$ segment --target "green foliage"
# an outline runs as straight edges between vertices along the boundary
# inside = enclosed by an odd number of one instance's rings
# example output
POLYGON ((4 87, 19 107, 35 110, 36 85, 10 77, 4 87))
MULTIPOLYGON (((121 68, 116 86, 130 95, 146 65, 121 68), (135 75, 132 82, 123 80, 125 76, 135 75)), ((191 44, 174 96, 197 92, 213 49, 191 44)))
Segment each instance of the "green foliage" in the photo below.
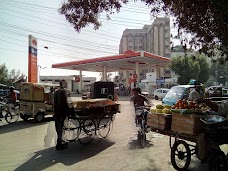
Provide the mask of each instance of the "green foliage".
POLYGON ((225 64, 221 64, 217 62, 213 63, 212 63, 209 73, 210 75, 214 77, 214 81, 218 82, 219 83, 225 84, 226 81, 228 81, 228 70, 227 66, 228 62, 225 64))
POLYGON ((209 66, 207 62, 205 57, 201 55, 200 55, 192 57, 192 56, 181 56, 173 58, 171 62, 171 70, 175 72, 176 75, 178 75, 178 83, 181 84, 186 84, 188 83, 190 79, 195 79, 199 81, 204 83, 208 80, 209 76, 209 66))
MULTIPOLYGON (((19 78, 20 76, 21 78, 20 74, 20 71, 19 70, 17 71, 14 69, 13 69, 10 71, 9 72, 5 64, 1 64, 0 67, 0 82, 1 84, 12 85, 12 81, 13 82, 19 78)), ((22 76, 24 77, 23 74, 22 76)))
POLYGON ((1 64, 3 65, 0 65, 0 83, 5 84, 9 83, 8 82, 7 77, 8 73, 8 69, 7 69, 5 64, 1 64))

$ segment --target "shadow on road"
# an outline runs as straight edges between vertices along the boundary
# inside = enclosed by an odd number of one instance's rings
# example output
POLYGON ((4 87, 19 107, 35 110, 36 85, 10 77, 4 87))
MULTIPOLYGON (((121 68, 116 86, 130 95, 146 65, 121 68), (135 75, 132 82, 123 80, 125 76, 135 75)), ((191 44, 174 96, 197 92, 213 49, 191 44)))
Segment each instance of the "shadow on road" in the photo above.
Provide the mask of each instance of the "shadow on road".
POLYGON ((53 121, 53 117, 45 117, 44 121, 40 123, 36 123, 33 119, 31 119, 27 121, 25 121, 21 120, 15 123, 3 125, 0 126, 0 134, 2 134, 6 133, 20 130, 25 129, 31 127, 39 126, 47 123, 48 122, 53 121))
MULTIPOLYGON (((143 147, 139 144, 141 143, 137 140, 132 140, 128 143, 129 145, 129 149, 132 150, 136 149, 140 149, 143 147)), ((147 148, 153 146, 152 142, 148 140, 146 142, 146 146, 143 148, 147 148)))
POLYGON ((23 164, 14 170, 17 171, 22 171, 29 170, 38 171, 43 170, 52 166, 58 163, 61 163, 67 166, 72 165, 76 163, 87 159, 94 156, 113 145, 115 143, 104 139, 95 139, 92 143, 87 146, 83 146, 80 144, 75 142, 70 144, 68 148, 64 150, 60 151, 56 151, 54 147, 35 152, 35 155, 23 164))

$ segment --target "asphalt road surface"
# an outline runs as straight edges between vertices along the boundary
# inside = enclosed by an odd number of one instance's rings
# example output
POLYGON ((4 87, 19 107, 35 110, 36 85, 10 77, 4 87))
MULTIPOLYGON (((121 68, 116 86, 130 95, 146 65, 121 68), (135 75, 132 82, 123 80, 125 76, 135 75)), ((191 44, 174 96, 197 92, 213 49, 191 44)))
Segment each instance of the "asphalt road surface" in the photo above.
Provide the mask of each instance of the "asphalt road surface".
MULTIPOLYGON (((68 148, 62 151, 55 151, 55 140, 56 136, 52 117, 45 118, 45 122, 39 123, 35 123, 31 120, 25 122, 21 120, 13 124, 7 124, 2 120, 0 124, 0 171, 9 171, 13 170, 20 171, 40 171, 38 170, 59 171, 65 170, 84 171, 170 171, 175 170, 172 166, 170 159, 169 137, 153 132, 149 132, 147 135, 148 145, 143 149, 141 148, 136 140, 135 134, 137 131, 134 122, 134 114, 132 106, 128 101, 129 97, 124 98, 120 97, 121 113, 118 113, 115 118, 112 131, 108 139, 104 139, 96 138, 91 144, 84 146, 77 141, 70 143, 68 148)), ((193 155, 189 169, 190 170, 205 170, 205 164, 201 164, 199 160, 193 155)), ((152 100, 154 104, 160 104, 161 101, 152 100)))

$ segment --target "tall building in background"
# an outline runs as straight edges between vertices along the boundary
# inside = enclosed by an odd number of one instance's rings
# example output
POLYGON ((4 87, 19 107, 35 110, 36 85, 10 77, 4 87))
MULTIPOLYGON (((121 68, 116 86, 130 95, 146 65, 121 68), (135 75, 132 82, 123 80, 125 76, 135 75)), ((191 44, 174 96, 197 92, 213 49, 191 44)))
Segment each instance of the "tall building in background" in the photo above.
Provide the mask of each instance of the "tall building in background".
POLYGON ((142 29, 128 29, 124 30, 120 43, 119 48, 119 52, 120 54, 125 53, 123 52, 127 50, 140 51, 145 51, 158 55, 166 57, 170 57, 170 18, 156 18, 152 24, 153 25, 144 25, 142 29))
POLYGON ((123 32, 123 33, 119 47, 119 53, 121 54, 125 52, 126 50, 141 51, 146 51, 147 47, 147 31, 149 26, 145 25, 142 29, 125 29, 123 32))

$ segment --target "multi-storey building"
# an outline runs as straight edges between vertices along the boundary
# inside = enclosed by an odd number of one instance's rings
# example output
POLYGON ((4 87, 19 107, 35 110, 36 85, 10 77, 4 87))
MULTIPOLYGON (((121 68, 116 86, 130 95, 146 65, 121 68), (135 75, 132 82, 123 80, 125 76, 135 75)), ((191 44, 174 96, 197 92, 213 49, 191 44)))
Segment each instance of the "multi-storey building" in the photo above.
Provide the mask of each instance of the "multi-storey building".
MULTIPOLYGON (((150 25, 144 25, 142 29, 125 29, 122 36, 119 47, 119 53, 122 54, 126 51, 128 50, 139 51, 146 51, 154 54, 157 55, 165 57, 170 57, 171 52, 170 49, 170 18, 156 18, 152 24, 150 25)), ((153 73, 157 75, 156 79, 162 78, 166 79, 171 78, 171 72, 169 68, 165 68, 164 66, 159 66, 158 68, 155 66, 149 66, 148 69, 141 70, 139 75, 140 81, 147 79, 146 75, 148 74, 146 73, 153 73)))
POLYGON ((147 51, 147 32, 149 26, 146 26, 146 25, 141 29, 125 29, 123 33, 119 47, 119 53, 121 54, 125 52, 126 50, 141 51, 147 51))
POLYGON ((128 29, 124 30, 120 43, 119 48, 119 52, 120 54, 125 53, 123 52, 127 50, 140 51, 145 51, 158 55, 166 57, 170 57, 170 19, 168 18, 156 18, 152 24, 153 25, 144 25, 142 29, 128 29))

